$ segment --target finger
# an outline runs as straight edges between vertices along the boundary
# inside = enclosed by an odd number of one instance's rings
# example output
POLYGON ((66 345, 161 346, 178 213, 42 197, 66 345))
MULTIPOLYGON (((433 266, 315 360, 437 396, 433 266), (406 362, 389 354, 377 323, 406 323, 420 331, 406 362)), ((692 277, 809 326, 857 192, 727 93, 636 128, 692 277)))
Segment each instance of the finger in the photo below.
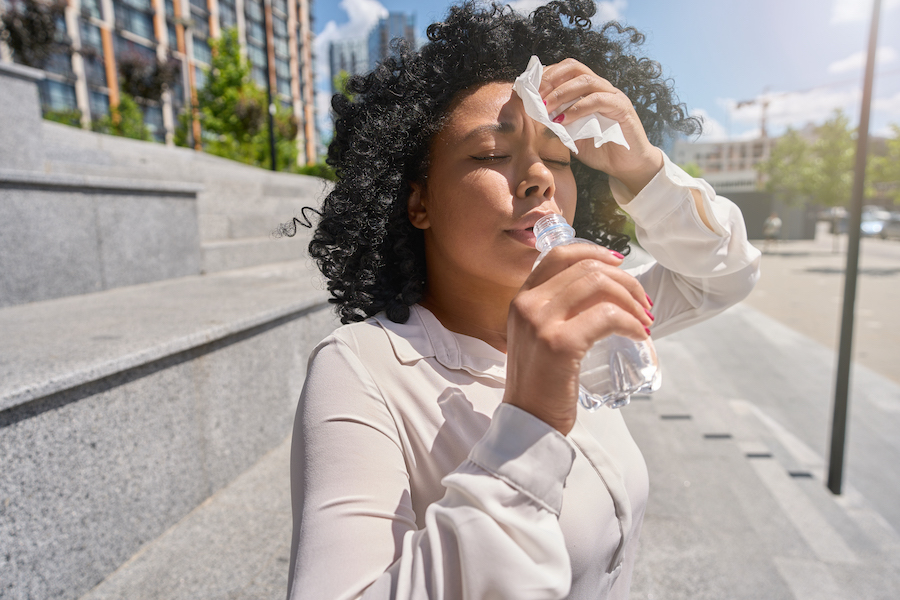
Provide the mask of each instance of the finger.
POLYGON ((643 289, 634 277, 614 267, 592 260, 583 260, 551 278, 540 288, 540 292, 546 295, 547 305, 545 309, 548 313, 554 313, 549 318, 568 320, 600 303, 613 303, 648 327, 653 323, 650 314, 645 308, 642 301, 645 296, 643 289))
POLYGON ((566 325, 580 331, 586 336, 590 336, 593 340, 599 340, 614 334, 637 341, 642 341, 650 337, 649 330, 630 313, 613 304, 605 303, 596 305, 574 317, 566 325))
POLYGON ((543 259, 526 280, 522 287, 523 291, 540 285, 555 275, 582 260, 596 260, 606 264, 620 266, 624 257, 619 253, 598 245, 579 243, 553 248, 543 259))
POLYGON ((539 92, 542 96, 569 79, 577 78, 584 75, 603 80, 600 77, 584 64, 574 59, 569 58, 560 62, 545 67, 542 74, 542 80, 539 88, 539 92))
POLYGON ((564 102, 558 106, 563 111, 551 110, 548 103, 548 113, 555 122, 565 124, 573 122, 581 118, 595 113, 600 114, 618 122, 623 122, 635 112, 631 103, 624 94, 617 90, 613 92, 595 92, 578 98, 575 103, 568 106, 564 102))

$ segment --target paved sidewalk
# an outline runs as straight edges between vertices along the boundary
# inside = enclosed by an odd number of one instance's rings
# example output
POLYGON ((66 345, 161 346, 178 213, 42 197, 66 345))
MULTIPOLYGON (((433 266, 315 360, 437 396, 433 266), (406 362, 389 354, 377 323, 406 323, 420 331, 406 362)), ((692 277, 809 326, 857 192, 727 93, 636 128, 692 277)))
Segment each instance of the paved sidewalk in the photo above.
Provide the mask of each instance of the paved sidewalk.
MULTIPOLYGON (((791 303, 771 302, 768 310, 758 311, 752 298, 716 318, 657 342, 665 377, 662 389, 623 408, 625 417, 646 458, 651 478, 651 493, 631 595, 632 599, 699 600, 896 600, 900 586, 900 480, 900 384, 865 366, 855 366, 844 494, 835 498, 824 486, 835 352, 799 327, 801 320, 789 319, 790 327, 766 314, 791 303)), ((119 599, 281 599, 285 594, 291 523, 288 474, 289 444, 289 439, 143 550, 81 600, 119 599)), ((784 244, 780 256, 764 256, 764 291, 773 293, 804 268, 773 269, 772 262, 787 259, 789 248, 784 244)), ((803 322, 825 329, 822 315, 803 322)), ((817 256, 814 248, 800 259, 817 256)))

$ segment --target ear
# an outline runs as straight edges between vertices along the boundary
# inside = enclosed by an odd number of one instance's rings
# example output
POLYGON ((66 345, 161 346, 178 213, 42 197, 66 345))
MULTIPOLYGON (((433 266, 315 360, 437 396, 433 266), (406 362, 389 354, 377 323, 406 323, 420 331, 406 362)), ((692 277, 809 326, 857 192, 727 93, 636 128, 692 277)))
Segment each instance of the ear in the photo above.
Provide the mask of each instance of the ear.
POLYGON ((408 200, 408 216, 410 221, 413 226, 419 229, 428 229, 430 226, 425 204, 425 199, 426 193, 424 184, 415 182, 410 182, 411 191, 408 200))

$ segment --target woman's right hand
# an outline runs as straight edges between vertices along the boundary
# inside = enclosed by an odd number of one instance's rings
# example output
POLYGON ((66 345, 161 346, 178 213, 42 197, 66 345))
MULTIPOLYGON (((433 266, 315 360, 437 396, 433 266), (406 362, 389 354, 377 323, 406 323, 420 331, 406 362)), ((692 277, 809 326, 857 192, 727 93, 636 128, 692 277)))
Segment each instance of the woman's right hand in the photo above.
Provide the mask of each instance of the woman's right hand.
POLYGON ((649 313, 650 303, 640 283, 632 276, 619 269, 622 259, 603 247, 590 244, 574 244, 554 248, 530 275, 510 305, 507 329, 507 378, 504 400, 536 416, 566 435, 575 425, 581 361, 590 348, 600 339, 615 334, 638 341, 647 339, 652 318, 649 313))

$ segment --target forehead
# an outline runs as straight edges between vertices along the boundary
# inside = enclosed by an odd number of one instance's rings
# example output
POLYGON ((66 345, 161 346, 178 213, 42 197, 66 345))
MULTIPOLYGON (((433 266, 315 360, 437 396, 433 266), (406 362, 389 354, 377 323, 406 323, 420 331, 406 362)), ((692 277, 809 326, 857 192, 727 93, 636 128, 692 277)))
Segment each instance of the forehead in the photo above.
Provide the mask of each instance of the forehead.
POLYGON ((467 90, 461 93, 450 105, 442 129, 446 133, 454 132, 463 133, 474 125, 486 122, 510 121, 514 119, 517 112, 524 110, 521 100, 512 88, 512 82, 492 82, 480 86, 472 90, 467 90))

